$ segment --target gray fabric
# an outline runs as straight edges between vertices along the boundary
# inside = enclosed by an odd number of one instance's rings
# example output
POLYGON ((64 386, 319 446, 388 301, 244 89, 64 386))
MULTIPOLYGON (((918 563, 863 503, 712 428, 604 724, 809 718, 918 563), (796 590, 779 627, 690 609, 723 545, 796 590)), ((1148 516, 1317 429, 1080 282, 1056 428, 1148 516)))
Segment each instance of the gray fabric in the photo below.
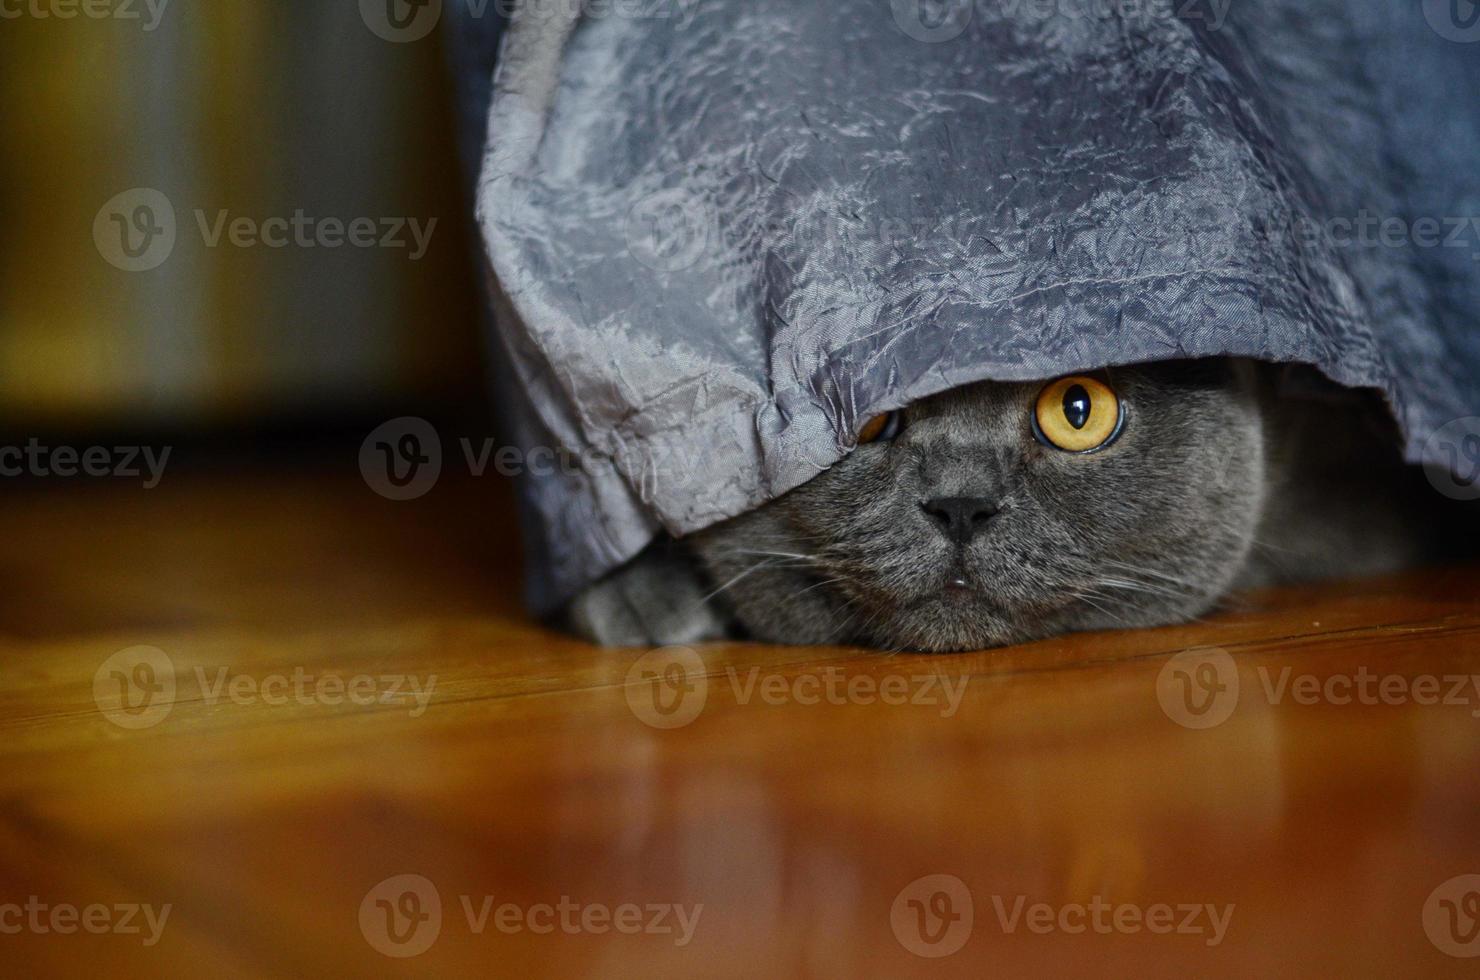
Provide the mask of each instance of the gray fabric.
MULTIPOLYGON (((662 529, 682 536, 793 489, 846 454, 867 417, 968 381, 1040 379, 1120 363, 1227 354, 1312 364, 1340 383, 1384 390, 1417 461, 1433 431, 1451 419, 1480 414, 1480 227, 1468 226, 1461 244, 1424 246, 1375 229, 1371 245, 1346 241, 1341 221, 1396 219, 1413 232, 1480 213, 1480 45, 1440 36, 1449 4, 1379 0, 958 0, 655 0, 605 4, 579 24, 549 73, 510 36, 492 99, 477 208, 495 290, 498 344, 525 442, 548 439, 579 454, 582 466, 525 478, 524 493, 539 526, 530 555, 530 601, 544 611, 634 554, 662 529), (559 83, 546 100, 542 72, 559 83)), ((489 27, 463 21, 464 43, 489 27)))

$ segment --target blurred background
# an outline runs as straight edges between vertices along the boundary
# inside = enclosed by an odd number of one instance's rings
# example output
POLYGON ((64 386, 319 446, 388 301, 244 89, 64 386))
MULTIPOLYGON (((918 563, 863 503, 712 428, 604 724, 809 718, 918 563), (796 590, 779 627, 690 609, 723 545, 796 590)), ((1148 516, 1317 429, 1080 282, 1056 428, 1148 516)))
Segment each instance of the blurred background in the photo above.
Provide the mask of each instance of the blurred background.
POLYGON ((403 1, 213 0, 208 4, 163 0, 7 0, 0 8, 0 132, 0 437, 148 433, 213 445, 363 431, 393 414, 410 411, 435 421, 484 418, 483 374, 467 180, 455 152, 450 76, 439 30, 393 35, 375 20, 417 13, 403 1), (359 245, 348 240, 354 221, 360 221, 359 245), (164 231, 173 208, 173 242, 164 231))

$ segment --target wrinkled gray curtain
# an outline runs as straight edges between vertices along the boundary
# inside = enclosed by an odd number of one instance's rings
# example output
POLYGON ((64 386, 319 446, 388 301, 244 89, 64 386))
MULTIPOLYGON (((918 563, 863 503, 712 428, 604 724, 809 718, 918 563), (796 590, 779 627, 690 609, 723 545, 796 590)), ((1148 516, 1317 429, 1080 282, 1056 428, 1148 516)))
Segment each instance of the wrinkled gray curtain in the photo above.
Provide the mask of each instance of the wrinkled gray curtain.
POLYGON ((1448 422, 1480 411, 1480 9, 1465 0, 611 0, 582 17, 562 46, 560 28, 508 32, 493 86, 488 82, 502 24, 453 11, 468 133, 482 145, 477 208, 494 299, 499 386, 522 442, 567 448, 566 464, 525 476, 532 605, 545 611, 640 550, 660 529, 681 535, 758 505, 804 482, 848 452, 862 420, 968 381, 1033 379, 1121 363, 1227 354, 1313 364, 1339 383, 1382 389, 1406 436, 1408 458, 1446 462, 1432 435, 1448 422))

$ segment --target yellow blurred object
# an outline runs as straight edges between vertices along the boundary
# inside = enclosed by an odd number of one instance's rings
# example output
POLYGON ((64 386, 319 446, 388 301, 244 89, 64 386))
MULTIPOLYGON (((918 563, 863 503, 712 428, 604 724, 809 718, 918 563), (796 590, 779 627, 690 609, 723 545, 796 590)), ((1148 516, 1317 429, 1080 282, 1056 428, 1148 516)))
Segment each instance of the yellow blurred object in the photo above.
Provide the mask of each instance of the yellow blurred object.
POLYGON ((8 425, 167 421, 194 424, 320 409, 343 410, 478 381, 475 300, 438 38, 393 45, 370 32, 352 4, 299 4, 273 0, 218 0, 210 4, 134 5, 138 18, 107 17, 21 15, 4 21, 0 34, 0 82, 6 94, 0 155, 0 413, 8 425), (116 267, 95 241, 94 227, 130 235, 153 211, 128 207, 128 192, 157 191, 174 211, 173 240, 156 244, 164 261, 140 272, 116 267), (431 233, 419 258, 412 227, 431 233), (115 215, 100 210, 120 193, 125 206, 115 215), (389 247, 397 221, 403 246, 389 247))

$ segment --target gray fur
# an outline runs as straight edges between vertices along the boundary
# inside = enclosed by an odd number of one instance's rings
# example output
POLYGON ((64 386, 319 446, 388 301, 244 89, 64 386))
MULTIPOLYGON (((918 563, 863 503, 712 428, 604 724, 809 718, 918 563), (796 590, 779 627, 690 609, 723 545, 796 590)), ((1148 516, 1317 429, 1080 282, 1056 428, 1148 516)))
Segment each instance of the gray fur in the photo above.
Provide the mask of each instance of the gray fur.
POLYGON ((685 542, 699 561, 686 565, 666 543, 586 592, 572 606, 572 622, 582 634, 610 645, 675 642, 740 635, 781 643, 842 643, 930 651, 977 649, 1076 630, 1150 626, 1187 620, 1208 611, 1233 589, 1338 574, 1370 574, 1405 566, 1433 554, 1412 472, 1400 465, 1392 423, 1369 395, 1321 383, 1311 372, 1226 361, 1156 363, 1104 373, 1128 413, 1122 436, 1099 452, 1078 456, 1043 445, 1032 435, 1030 418, 1041 384, 977 383, 907 407, 903 430, 892 441, 859 446, 846 459, 793 492, 685 542), (962 546, 943 535, 921 503, 938 497, 982 497, 1000 509, 987 528, 962 546))
POLYGON ((567 623, 575 632, 606 647, 639 646, 690 643, 721 638, 727 634, 727 624, 711 596, 691 559, 665 541, 612 575, 607 576, 583 592, 570 607, 567 623))

